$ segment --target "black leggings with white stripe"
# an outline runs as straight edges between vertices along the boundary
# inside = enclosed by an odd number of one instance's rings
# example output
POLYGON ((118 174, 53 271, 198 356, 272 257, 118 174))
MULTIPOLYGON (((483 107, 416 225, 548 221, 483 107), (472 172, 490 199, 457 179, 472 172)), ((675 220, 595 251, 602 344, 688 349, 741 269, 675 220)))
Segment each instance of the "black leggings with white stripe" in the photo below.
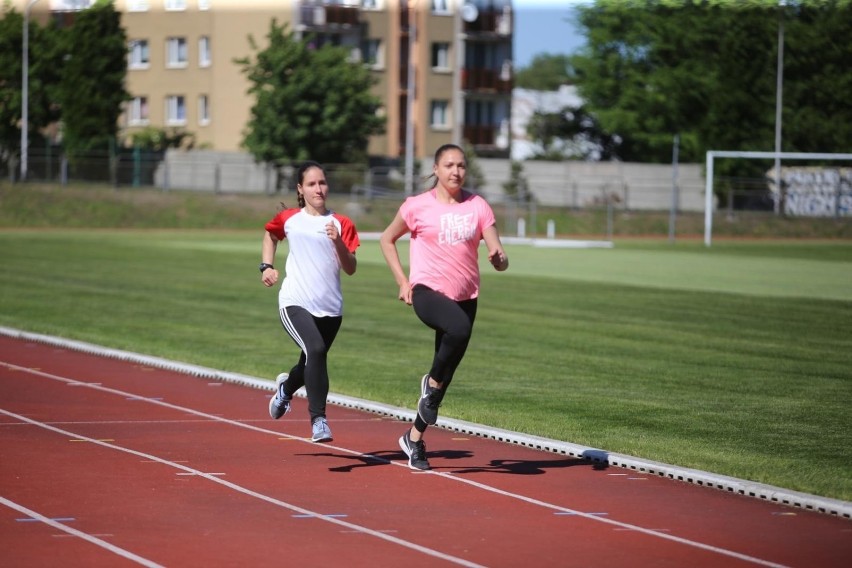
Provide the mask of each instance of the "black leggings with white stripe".
POLYGON ((329 389, 329 380, 327 366, 327 355, 342 323, 342 316, 328 317, 316 317, 300 306, 288 306, 279 310, 281 322, 285 330, 301 350, 298 362, 290 371, 284 386, 285 394, 292 396, 303 385, 306 390, 311 421, 326 415, 326 402, 329 389))

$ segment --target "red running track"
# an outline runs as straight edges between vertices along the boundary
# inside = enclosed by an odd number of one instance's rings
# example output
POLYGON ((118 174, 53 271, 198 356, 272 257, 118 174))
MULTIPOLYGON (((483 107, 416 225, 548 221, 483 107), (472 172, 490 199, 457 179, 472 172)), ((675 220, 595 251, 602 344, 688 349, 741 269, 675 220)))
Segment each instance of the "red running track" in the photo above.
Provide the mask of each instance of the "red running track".
POLYGON ((434 472, 411 472, 396 442, 409 423, 330 405, 329 418, 336 440, 322 445, 310 443, 305 399, 294 398, 294 412, 275 422, 267 416, 269 391, 210 380, 0 335, 0 563, 4 566, 261 566, 265 565, 362 566, 589 566, 730 567, 745 566, 842 567, 852 562, 852 524, 849 520, 531 449, 434 428, 428 434, 428 456, 434 472))

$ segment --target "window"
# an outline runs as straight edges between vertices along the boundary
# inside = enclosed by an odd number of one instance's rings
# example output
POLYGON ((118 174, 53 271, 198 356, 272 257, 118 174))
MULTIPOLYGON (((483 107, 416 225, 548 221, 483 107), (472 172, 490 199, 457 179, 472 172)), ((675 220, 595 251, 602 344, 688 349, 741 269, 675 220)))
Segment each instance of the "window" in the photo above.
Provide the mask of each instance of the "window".
POLYGON ((186 112, 185 97, 181 95, 173 95, 166 98, 166 121, 167 125, 186 125, 186 112))
POLYGON ((210 9, 211 0, 198 0, 198 9, 201 11, 206 11, 210 9))
POLYGON ((384 67, 382 44, 380 39, 365 39, 362 45, 362 52, 363 62, 368 66, 375 69, 379 69, 384 67))
POLYGON ((149 66, 149 48, 147 40, 132 40, 129 44, 129 69, 147 69, 149 66))
POLYGON ((186 10, 186 0, 164 0, 164 6, 167 11, 181 11, 186 10))
POLYGON ((431 104, 431 127, 438 129, 445 129, 449 127, 449 111, 448 113, 449 102, 444 100, 434 100, 431 104))
POLYGON ((200 125, 206 125, 210 123, 210 118, 209 97, 206 95, 200 95, 198 101, 198 121, 200 125))
POLYGON ((450 70, 449 53, 449 43, 443 42, 436 42, 432 44, 432 68, 438 70, 450 70))
POLYGON ((361 5, 362 9, 367 10, 381 10, 383 6, 382 5, 382 0, 361 0, 361 5))
POLYGON ((451 13, 449 6, 449 0, 431 0, 431 10, 433 14, 437 14, 450 15, 451 13))
POLYGON ((127 0, 127 12, 147 12, 149 9, 149 0, 127 0))
POLYGON ((128 125, 147 125, 149 120, 149 113, 147 97, 134 97, 129 103, 127 108, 128 120, 128 125))
POLYGON ((167 59, 166 66, 171 68, 186 67, 188 59, 187 56, 187 43, 185 38, 168 38, 166 47, 167 59))
POLYGON ((75 11, 80 11, 92 7, 94 0, 53 0, 51 3, 51 10, 62 12, 75 11))
POLYGON ((208 67, 211 65, 210 40, 209 36, 201 36, 199 39, 199 61, 198 63, 200 67, 208 67))

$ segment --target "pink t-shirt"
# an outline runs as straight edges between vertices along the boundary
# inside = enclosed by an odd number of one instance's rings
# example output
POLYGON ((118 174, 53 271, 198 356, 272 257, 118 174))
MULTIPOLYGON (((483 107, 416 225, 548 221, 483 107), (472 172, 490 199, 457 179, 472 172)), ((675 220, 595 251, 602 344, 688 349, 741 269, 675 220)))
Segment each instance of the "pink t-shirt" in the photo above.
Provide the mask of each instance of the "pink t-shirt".
POLYGON ((325 227, 330 221, 335 224, 348 250, 354 253, 360 242, 354 223, 347 217, 330 211, 325 215, 313 216, 300 209, 281 210, 264 228, 279 240, 288 239, 289 250, 284 271, 285 275, 279 293, 279 307, 299 305, 316 317, 341 316, 343 311, 343 300, 340 278, 340 261, 333 244, 326 234, 325 227))
POLYGON ((440 203, 436 198, 436 189, 407 198, 400 208, 400 214, 411 232, 409 281, 412 285, 421 284, 440 292, 456 302, 478 297, 480 281, 478 250, 484 229, 495 224, 494 214, 489 204, 480 196, 463 191, 463 200, 459 203, 448 204, 440 203))

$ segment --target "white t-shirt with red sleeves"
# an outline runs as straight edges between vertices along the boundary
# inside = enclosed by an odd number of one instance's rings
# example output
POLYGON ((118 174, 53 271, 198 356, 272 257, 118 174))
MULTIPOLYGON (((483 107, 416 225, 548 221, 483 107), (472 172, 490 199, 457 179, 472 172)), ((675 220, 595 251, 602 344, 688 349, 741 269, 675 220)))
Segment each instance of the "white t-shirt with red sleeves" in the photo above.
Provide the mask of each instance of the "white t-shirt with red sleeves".
POLYGON ((343 312, 343 300, 340 277, 340 261, 333 244, 326 233, 326 226, 330 221, 335 224, 347 249, 354 253, 360 243, 354 223, 347 217, 330 211, 323 215, 310 215, 303 209, 284 209, 265 225, 266 230, 279 240, 288 239, 289 251, 285 266, 285 274, 279 293, 279 307, 300 306, 316 317, 341 316, 343 312))
POLYGON ((437 190, 434 189, 406 199, 400 208, 400 214, 411 232, 409 281, 412 285, 421 284, 440 292, 456 302, 478 297, 480 282, 478 255, 479 244, 484 230, 495 224, 495 217, 489 204, 480 196, 463 191, 461 203, 443 204, 437 200, 437 190))

